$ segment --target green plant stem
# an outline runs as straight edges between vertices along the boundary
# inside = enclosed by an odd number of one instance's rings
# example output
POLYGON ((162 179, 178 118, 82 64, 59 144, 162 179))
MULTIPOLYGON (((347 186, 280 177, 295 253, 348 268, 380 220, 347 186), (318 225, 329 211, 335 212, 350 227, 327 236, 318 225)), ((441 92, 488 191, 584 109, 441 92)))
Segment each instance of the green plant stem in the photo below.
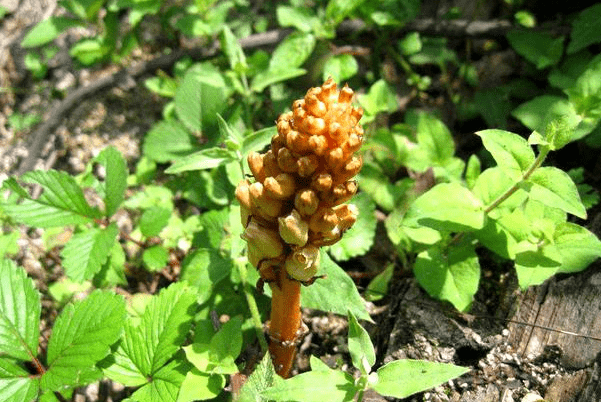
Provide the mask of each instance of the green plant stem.
POLYGON ((357 398, 357 402, 362 402, 363 400, 364 390, 359 390, 357 396, 358 394, 357 398))
POLYGON ((236 261, 237 266, 243 287, 244 292, 255 329, 259 343, 263 352, 267 352, 269 347, 263 331, 263 326, 258 307, 251 288, 248 282, 247 270, 245 261, 236 261))

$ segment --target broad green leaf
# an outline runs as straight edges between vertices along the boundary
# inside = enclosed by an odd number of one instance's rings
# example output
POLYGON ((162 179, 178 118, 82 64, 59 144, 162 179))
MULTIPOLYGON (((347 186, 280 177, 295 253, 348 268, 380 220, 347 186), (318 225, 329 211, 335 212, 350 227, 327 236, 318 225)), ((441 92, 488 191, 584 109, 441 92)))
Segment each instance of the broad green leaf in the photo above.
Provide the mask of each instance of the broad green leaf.
POLYGON ((414 54, 422 50, 422 43, 419 32, 410 32, 400 40, 396 43, 399 49, 403 55, 409 55, 414 54))
POLYGON ((165 172, 169 174, 174 174, 192 170, 200 170, 209 169, 237 160, 236 153, 232 151, 222 148, 215 147, 211 148, 207 148, 184 157, 174 162, 165 172))
POLYGON ((5 184, 9 189, 19 194, 24 200, 18 204, 1 204, 4 211, 16 220, 31 226, 44 228, 85 223, 102 216, 98 210, 89 206, 84 196, 83 191, 77 184, 74 178, 63 172, 51 170, 49 171, 35 171, 29 172, 22 176, 22 182, 38 184, 42 187, 42 194, 36 199, 31 198, 17 183, 14 179, 9 179, 5 184))
POLYGON ((219 128, 220 136, 220 140, 226 143, 228 149, 235 150, 240 150, 243 139, 242 134, 236 129, 229 125, 227 121, 219 114, 216 115, 217 119, 219 128))
POLYGON ((39 23, 30 30, 25 36, 21 42, 21 46, 24 48, 30 48, 44 45, 54 40, 60 34, 64 31, 69 28, 84 25, 81 21, 69 18, 56 16, 52 16, 47 19, 39 23))
POLYGON ((537 69, 542 69, 557 64, 562 56, 564 37, 553 38, 550 34, 544 32, 513 30, 507 34, 507 38, 514 49, 519 54, 529 61, 536 65, 537 69))
POLYGON ((251 90, 254 92, 261 92, 267 87, 273 84, 284 81, 306 74, 307 70, 300 68, 287 68, 285 69, 279 69, 274 71, 270 70, 265 71, 258 74, 253 78, 251 85, 251 90))
POLYGON ((422 172, 433 166, 445 166, 452 162, 455 149, 454 141, 449 130, 442 121, 428 113, 420 112, 408 114, 408 121, 415 126, 418 147, 407 154, 407 166, 417 171, 422 172))
POLYGON ((116 285, 127 285, 128 283, 125 273, 125 253, 122 246, 119 242, 115 242, 112 248, 108 258, 101 268, 101 270, 93 277, 93 282, 96 287, 110 287, 116 285))
POLYGON ((341 83, 357 74, 358 70, 358 63, 353 55, 347 54, 341 54, 330 57, 325 63, 322 76, 325 82, 328 77, 332 77, 336 83, 341 83))
POLYGON ((132 396, 132 401, 167 402, 176 402, 181 385, 185 379, 185 375, 191 368, 188 363, 178 359, 175 359, 159 369, 153 374, 151 380, 135 392, 132 396))
POLYGON ((349 322, 348 343, 349 353, 350 353, 353 365, 360 370, 362 374, 369 374, 371 368, 375 363, 375 350, 368 333, 358 322, 355 316, 350 311, 348 317, 349 322))
POLYGON ((493 88, 481 89, 476 92, 474 98, 474 105, 477 110, 484 119, 488 127, 494 127, 505 128, 507 124, 507 119, 512 109, 512 105, 509 100, 508 91, 500 87, 493 88))
POLYGON ((576 80, 574 86, 565 90, 568 95, 570 101, 574 106, 577 112, 583 119, 581 125, 588 126, 588 132, 592 131, 599 121, 601 114, 601 85, 600 81, 601 73, 601 57, 599 54, 589 62, 586 68, 576 80))
POLYGON ((271 139, 277 132, 276 126, 272 126, 257 131, 247 136, 243 139, 241 151, 242 155, 248 155, 252 151, 259 151, 263 150, 266 146, 270 144, 271 139))
MULTIPOLYGON (((207 62, 193 66, 189 69, 180 83, 174 98, 176 114, 182 123, 193 133, 198 133, 217 124, 216 117, 217 113, 222 113, 225 109, 227 104, 225 90, 225 82, 219 70, 207 62)), ((210 132, 203 132, 206 137, 211 139, 210 132)))
POLYGON ((101 268, 107 259, 116 240, 119 230, 116 223, 112 223, 105 228, 90 228, 74 235, 65 246, 61 252, 64 268, 69 278, 75 281, 80 282, 92 278, 101 268))
POLYGON ((577 18, 573 20, 572 25, 571 40, 568 46, 567 51, 568 54, 576 53, 590 45, 601 41, 601 20, 598 18, 601 13, 601 4, 596 4, 581 11, 577 18))
POLYGON ((0 235, 0 259, 4 258, 8 254, 15 254, 19 252, 19 247, 17 242, 20 236, 19 232, 15 230, 6 234, 0 235))
POLYGON ((582 203, 576 186, 567 173, 555 167, 541 167, 534 172, 525 183, 524 187, 528 192, 531 198, 551 207, 557 208, 586 220, 586 211, 582 203))
POLYGON ((284 27, 293 27, 302 32, 309 33, 314 31, 316 27, 319 27, 322 23, 321 19, 315 15, 315 11, 309 7, 295 7, 284 5, 278 5, 276 11, 276 15, 279 26, 284 27))
POLYGON ((144 236, 149 237, 157 236, 163 229, 167 224, 171 216, 171 210, 163 207, 158 206, 154 206, 145 210, 140 218, 139 225, 140 230, 144 236))
POLYGON ((140 374, 144 376, 152 376, 157 373, 181 346, 188 333, 194 314, 196 302, 196 294, 184 283, 176 283, 161 291, 158 296, 154 296, 147 306, 138 327, 127 322, 125 326, 125 334, 122 340, 123 348, 126 356, 133 362, 140 374))
POLYGON ((378 378, 378 382, 371 387, 381 395, 398 398, 405 398, 411 395, 434 387, 468 372, 469 368, 444 363, 430 362, 422 360, 417 360, 406 359, 393 361, 383 366, 377 370, 378 378))
POLYGON ((580 125, 582 118, 577 112, 573 103, 564 98, 552 95, 542 95, 522 104, 517 108, 512 111, 512 115, 533 131, 537 131, 541 133, 545 133, 548 124, 557 119, 563 119, 567 125, 575 130, 572 140, 580 138, 589 133, 591 129, 580 125))
MULTIPOLYGON (((515 180, 511 178, 512 173, 506 169, 501 168, 497 166, 485 170, 479 175, 472 189, 475 196, 480 199, 484 205, 489 206, 507 191, 515 184, 515 180)), ((488 215, 496 219, 503 214, 499 210, 506 209, 512 210, 523 203, 527 198, 526 191, 519 189, 506 199, 496 208, 492 210, 488 215)))
POLYGON ((150 131, 146 134, 143 147, 143 154, 150 159, 160 163, 164 163, 177 160, 198 150, 197 139, 190 134, 182 123, 174 120, 164 120, 154 125, 150 131))
POLYGON ((375 215, 375 204, 368 195, 364 193, 359 193, 349 202, 356 205, 359 211, 359 215, 356 223, 344 234, 339 242, 330 247, 329 252, 337 261, 345 261, 364 254, 372 247, 375 236, 377 221, 375 215))
POLYGON ((318 274, 326 274, 327 278, 319 279, 312 285, 301 289, 303 307, 321 310, 346 316, 350 310, 358 319, 372 321, 365 307, 365 303, 359 294, 355 285, 352 280, 341 267, 336 264, 325 252, 321 252, 321 265, 318 274))
POLYGON ((244 384, 241 390, 238 398, 238 402, 268 402, 268 399, 263 397, 261 393, 265 390, 273 385, 277 375, 275 372, 270 355, 266 353, 260 362, 244 384))
POLYGON ((101 152, 94 160, 105 168, 105 175, 103 183, 104 191, 105 215, 108 217, 112 216, 123 202, 125 189, 127 188, 127 174, 128 174, 126 162, 120 152, 113 147, 108 147, 101 152))
POLYGON ((530 226, 530 222, 524 215, 521 209, 517 209, 510 213, 505 213, 496 219, 490 218, 487 219, 485 225, 481 230, 474 232, 474 236, 486 247, 504 258, 513 260, 515 257, 515 247, 517 243, 525 238, 528 232, 530 226))
POLYGON ((366 192, 380 207, 387 211, 394 209, 397 201, 401 195, 398 187, 391 183, 389 178, 385 175, 377 165, 371 162, 366 161, 363 166, 358 176, 358 181, 362 191, 366 192))
POLYGON ((290 70, 298 68, 306 61, 313 51, 316 42, 315 37, 311 34, 299 32, 294 32, 286 37, 278 46, 274 51, 271 57, 268 70, 273 72, 277 71, 290 70))
POLYGON ((16 266, 11 260, 1 259, 0 264, 0 310, 0 356, 29 362, 33 356, 37 356, 38 346, 40 311, 41 313, 40 296, 36 289, 32 279, 28 277, 24 269, 16 266))
POLYGON ((362 123, 365 124, 374 120, 377 114, 383 112, 395 112, 398 108, 398 102, 393 88, 384 81, 386 80, 380 79, 371 86, 367 94, 357 96, 357 100, 364 110, 365 114, 362 119, 362 123))
POLYGON ((226 384, 226 379, 224 375, 203 373, 194 368, 192 370, 188 371, 179 391, 176 402, 191 402, 212 399, 222 393, 226 384))
POLYGON ((498 166, 502 168, 515 171, 519 173, 523 173, 533 164, 535 157, 533 150, 526 140, 518 135, 507 131, 495 129, 490 129, 477 132, 476 134, 481 137, 484 146, 492 155, 498 166))
POLYGON ((279 381, 273 386, 262 392, 261 395, 271 400, 282 401, 317 402, 330 401, 351 401, 357 391, 355 387, 353 378, 348 374, 340 370, 324 369, 315 370, 315 366, 312 371, 307 372, 288 379, 284 381, 279 381))
POLYGON ((429 295, 438 299, 449 301, 456 308, 461 311, 466 311, 471 305, 473 297, 477 291, 480 275, 480 268, 477 256, 471 246, 464 244, 454 246, 448 250, 443 250, 439 247, 434 246, 425 251, 418 254, 414 267, 414 273, 419 284, 427 291, 429 295))
POLYGON ((330 0, 326 8, 326 13, 325 15, 328 20, 331 20, 334 25, 336 25, 344 20, 348 16, 358 7, 366 0, 330 0))
POLYGON ((160 75, 148 78, 149 79, 144 80, 144 86, 151 91, 161 96, 172 98, 174 97, 177 89, 178 85, 177 81, 163 73, 164 74, 159 73, 160 75))
POLYGON ((384 270, 371 280, 366 289, 364 295, 367 301, 375 301, 379 300, 383 298, 387 295, 389 285, 394 273, 394 263, 390 263, 384 270))
POLYGON ((592 233, 583 227, 569 222, 565 222, 558 225, 555 230, 554 236, 555 246, 561 256, 562 264, 558 272, 565 272, 567 273, 578 272, 586 268, 601 256, 601 241, 592 233))
POLYGON ((161 245, 154 245, 144 250, 142 257, 142 261, 145 267, 150 271, 156 272, 161 270, 166 267, 169 261, 169 252, 161 245))
POLYGON ((53 327, 53 331, 48 344, 47 360, 48 368, 41 380, 41 388, 45 391, 56 391, 61 389, 65 386, 76 386, 83 385, 100 377, 101 373, 95 364, 109 354, 111 345, 117 341, 122 331, 125 314, 125 305, 123 297, 110 292, 96 290, 82 301, 67 306, 58 317, 53 327))
POLYGON ((89 282, 80 283, 73 281, 68 278, 63 276, 58 281, 48 285, 48 292, 61 308, 70 301, 71 301, 76 294, 86 292, 92 287, 92 284, 89 282))
POLYGON ((37 399, 39 388, 39 378, 35 378, 26 370, 9 359, 0 359, 0 400, 7 402, 30 402, 37 399))
POLYGON ((470 191, 458 183, 440 183, 416 199, 409 208, 403 219, 403 225, 409 228, 417 228, 424 226, 441 231, 456 232, 482 229, 485 216, 483 209, 482 202, 470 191))
POLYGON ((525 241, 516 245, 515 267, 518 279, 519 286, 523 290, 530 286, 540 284, 553 275, 558 272, 562 264, 562 256, 554 245, 550 244, 546 244, 542 246, 525 241))

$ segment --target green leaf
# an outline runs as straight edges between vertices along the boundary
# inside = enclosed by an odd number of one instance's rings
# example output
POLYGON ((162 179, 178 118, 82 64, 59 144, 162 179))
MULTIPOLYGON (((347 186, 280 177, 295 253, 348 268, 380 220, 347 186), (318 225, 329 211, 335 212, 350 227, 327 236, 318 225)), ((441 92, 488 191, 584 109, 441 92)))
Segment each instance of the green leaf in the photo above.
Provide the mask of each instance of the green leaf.
MULTIPOLYGON (((177 90, 174 98, 176 114, 182 123, 193 133, 198 133, 217 124, 216 117, 217 113, 222 113, 225 109, 227 104, 225 90, 225 82, 219 70, 215 67, 208 63, 202 63, 194 66, 189 69, 182 80, 177 90)), ((204 132, 205 135, 210 138, 209 132, 204 132)))
POLYGON ((115 223, 111 223, 107 228, 91 228, 74 235, 65 246, 61 252, 64 268, 69 278, 77 282, 81 282, 87 279, 91 279, 101 268, 107 259, 118 234, 119 230, 115 223))
POLYGON ((357 99, 360 105, 364 108, 365 114, 362 119, 362 123, 365 124, 373 120, 378 113, 385 112, 393 112, 398 110, 398 102, 393 88, 384 81, 386 80, 380 79, 371 86, 367 94, 363 95, 358 95, 357 99))
POLYGON ((404 37, 400 40, 399 40, 397 44, 399 49, 403 55, 409 55, 417 53, 422 50, 422 43, 419 32, 411 32, 404 37))
POLYGON ((358 180, 361 190, 369 194, 374 201, 382 208, 387 211, 394 209, 397 201, 402 194, 398 186, 391 183, 389 178, 382 171, 379 166, 372 162, 366 161, 358 175, 358 180))
POLYGON ((461 311, 466 311, 471 305, 473 297, 477 291, 480 275, 480 268, 477 256, 471 246, 463 244, 454 246, 448 250, 444 250, 436 246, 418 254, 414 267, 414 273, 419 283, 432 297, 452 303, 454 307, 461 311))
POLYGON ((31 402, 37 399, 39 388, 39 379, 34 377, 26 370, 12 361, 7 359, 0 359, 0 400, 7 402, 31 402))
POLYGON ((569 127, 576 129, 571 140, 575 140, 582 137, 590 132, 592 128, 585 125, 587 124, 581 124, 582 118, 577 112, 573 103, 564 98, 551 95, 542 95, 522 104, 519 107, 512 111, 512 115, 522 122, 524 125, 534 131, 545 133, 548 124, 557 119, 563 119, 569 127))
POLYGON ((270 142, 273 135, 277 134, 277 130, 276 126, 272 126, 257 131, 247 136, 245 136, 242 143, 241 154, 248 155, 252 151, 260 151, 264 149, 270 142))
POLYGON ((328 58, 323 68, 323 72, 322 76, 325 81, 328 77, 332 77, 336 83, 341 83, 357 74, 358 70, 358 63, 354 56, 347 54, 340 54, 328 58))
POLYGON ((76 224, 87 223, 94 219, 101 217, 100 211, 89 206, 80 187, 76 183, 74 178, 63 172, 52 170, 48 171, 35 171, 29 172, 22 176, 22 182, 39 184, 44 192, 36 199, 32 199, 18 183, 13 179, 6 180, 5 184, 9 189, 19 194, 24 200, 18 204, 1 204, 4 211, 16 220, 31 226, 44 228, 76 224))
POLYGON ((537 68, 540 69, 557 64, 562 56, 564 37, 553 38, 550 34, 544 32, 513 30, 507 34, 507 38, 514 49, 519 54, 529 61, 536 65, 537 68))
POLYGON ((361 193, 352 198, 352 204, 356 205, 359 211, 359 215, 356 223, 345 233, 340 241, 329 248, 330 253, 337 261, 345 261, 364 254, 370 249, 374 241, 376 231, 377 221, 375 215, 376 205, 367 194, 361 193))
POLYGON ((349 322, 348 343, 349 353, 350 353, 353 365, 360 370, 362 374, 369 374, 371 368, 375 363, 376 358, 375 354, 375 350, 368 333, 358 322, 354 315, 349 310, 348 318, 349 322))
POLYGON ((376 301, 382 299, 388 293, 388 289, 389 285, 394 273, 394 264, 390 263, 384 270, 371 280, 367 287, 365 291, 365 295, 366 300, 371 301, 376 301))
POLYGON ((114 214, 124 200, 124 193, 127 186, 127 174, 128 174, 126 162, 120 152, 113 147, 108 147, 103 150, 94 160, 105 168, 105 176, 103 184, 104 190, 105 216, 109 217, 114 214))
POLYGON ((20 233, 16 230, 0 236, 0 259, 5 257, 8 254, 15 254, 19 252, 18 241, 20 237, 20 233))
POLYGON ((383 366, 377 370, 378 378, 378 382, 373 385, 373 389, 381 395, 399 398, 405 398, 411 395, 434 387, 468 372, 469 368, 462 367, 444 363, 430 362, 422 360, 417 360, 405 359, 393 361, 383 366))
POLYGON ((482 116, 489 127, 498 127, 502 128, 506 127, 508 117, 511 111, 512 107, 506 90, 497 86, 496 88, 481 89, 476 92, 474 98, 474 105, 476 109, 482 116))
POLYGON ((248 378, 241 390, 237 402, 268 402, 268 399, 263 397, 261 393, 265 390, 273 385, 277 376, 274 369, 270 354, 266 353, 260 363, 256 367, 252 374, 248 378))
POLYGON ((159 369, 153 375, 151 380, 135 392, 131 398, 134 401, 171 402, 176 402, 180 388, 185 378, 185 373, 191 370, 188 363, 182 360, 175 359, 159 369))
POLYGON ((253 78, 251 85, 251 90, 254 92, 261 92, 267 87, 271 85, 276 83, 285 81, 306 74, 307 70, 300 68, 287 68, 289 69, 277 70, 274 71, 270 70, 265 71, 258 74, 253 78))
POLYGON ((150 159, 160 163, 164 163, 177 160, 199 149, 196 138, 189 133, 183 124, 174 120, 164 120, 154 125, 150 131, 146 134, 143 147, 143 154, 150 159))
POLYGON ((108 367, 104 372, 108 377, 121 382, 125 379, 129 378, 137 382, 144 378, 151 377, 155 378, 156 374, 173 356, 180 348, 187 336, 195 313, 196 301, 196 295, 184 282, 173 284, 162 290, 158 296, 154 296, 148 304, 138 325, 134 325, 131 319, 126 322, 124 335, 121 341, 122 355, 115 366, 108 367))
POLYGON ((117 341, 122 331, 125 314, 125 305, 123 297, 110 292, 96 290, 82 301, 67 306, 56 319, 48 345, 47 360, 48 368, 41 378, 41 388, 45 391, 59 391, 65 386, 77 386, 86 384, 101 377, 100 371, 95 364, 109 354, 111 345, 117 341))
POLYGON ((552 207, 557 208, 586 220, 586 210, 582 203, 576 186, 567 173, 555 167, 541 167, 534 172, 525 183, 524 188, 528 191, 530 198, 552 207))
POLYGON ((572 25, 571 40, 567 50, 567 54, 573 54, 585 48, 590 45, 601 41, 601 23, 599 16, 601 13, 601 4, 596 4, 581 11, 577 18, 573 20, 572 25))
POLYGON ((167 224, 171 216, 171 210, 163 207, 158 206, 154 206, 145 210, 140 218, 139 224, 140 230, 145 237, 151 237, 159 235, 159 234, 167 224))
POLYGON ((93 277, 93 282, 96 287, 110 287, 116 285, 127 285, 128 281, 125 275, 125 254, 123 248, 119 242, 115 242, 107 260, 103 265, 100 271, 93 277))
POLYGON ((41 308, 40 301, 40 295, 36 289, 32 279, 28 277, 24 269, 16 266, 12 261, 4 259, 0 261, 0 309, 0 356, 25 361, 30 361, 32 357, 37 355, 38 350, 39 324, 41 308))
POLYGON ((482 203, 472 192, 458 183, 440 183, 416 199, 409 208, 403 219, 403 225, 410 228, 417 228, 424 226, 438 230, 452 232, 457 232, 482 229, 485 216, 482 203))
POLYGON ((518 279, 519 286, 523 290, 530 286, 540 284, 553 275, 560 269, 562 263, 561 259, 561 255, 553 245, 549 244, 545 244, 541 246, 537 244, 533 244, 528 241, 523 241, 516 246, 515 267, 518 279))
POLYGON ((110 46, 106 45, 103 38, 85 38, 80 40, 71 47, 69 51, 70 56, 76 59, 84 65, 91 65, 100 61, 106 57, 111 50, 110 46))
POLYGON ((358 7, 366 0, 330 0, 326 8, 326 12, 325 17, 329 20, 335 25, 339 24, 341 22, 348 16, 358 7))
POLYGON ((169 253, 163 246, 159 245, 154 245, 144 250, 142 256, 142 260, 146 268, 150 271, 156 272, 166 267, 168 263, 169 259, 169 253))
POLYGON ((323 24, 323 20, 319 17, 315 15, 315 11, 311 8, 307 7, 293 7, 279 4, 276 10, 276 14, 279 26, 284 27, 293 27, 302 32, 308 33, 313 32, 313 33, 327 36, 323 24))
POLYGON ((47 19, 39 23, 30 30, 25 36, 21 42, 21 46, 24 48, 30 48, 44 45, 54 40, 60 34, 64 31, 69 28, 83 25, 82 21, 64 17, 52 16, 47 19))
POLYGON ((192 370, 188 371, 184 380, 182 383, 177 396, 177 402, 191 402, 212 399, 222 393, 226 383, 226 379, 224 375, 216 374, 209 374, 201 372, 194 368, 192 370))
POLYGON ((555 230, 554 237, 555 246, 561 256, 562 264, 558 272, 562 272, 569 273, 578 272, 586 268, 598 258, 601 257, 601 242, 596 235, 592 233, 585 228, 576 224, 568 222, 558 224, 555 230))
POLYGON ((144 80, 144 86, 151 91, 161 96, 172 98, 174 97, 178 86, 177 80, 165 75, 158 75, 144 80))
POLYGON ((223 148, 214 147, 212 148, 207 148, 184 157, 174 162, 165 172, 169 174, 174 174, 192 170, 200 170, 209 169, 237 160, 236 153, 223 148))
POLYGON ((319 279, 312 285, 301 289, 303 307, 315 309, 346 316, 350 310, 358 319, 372 321, 365 307, 365 303, 359 294, 355 285, 352 280, 341 267, 336 264, 326 253, 322 252, 320 260, 321 264, 319 274, 324 274, 328 276, 323 279, 319 279))
POLYGON ((224 25, 220 38, 221 46, 228 59, 231 69, 238 72, 246 70, 248 68, 244 52, 237 39, 232 32, 230 28, 226 25, 224 25))
POLYGON ((535 157, 532 148, 525 139, 516 134, 506 131, 494 129, 478 131, 476 134, 481 137, 484 147, 490 152, 498 166, 502 168, 515 171, 520 174, 524 173, 533 164, 535 157))
MULTIPOLYGON (((515 171, 510 171, 497 166, 485 170, 477 178, 472 190, 475 196, 481 200, 484 205, 490 205, 514 185, 515 181, 511 177, 515 171)), ((488 214, 497 219, 501 214, 500 209, 513 209, 520 205, 527 199, 527 195, 524 190, 519 189, 497 207, 488 214)))
POLYGON ((296 376, 283 381, 279 381, 273 386, 262 392, 261 395, 271 400, 282 401, 317 402, 330 401, 351 401, 357 390, 355 387, 353 378, 348 374, 340 370, 322 369, 317 370, 314 366, 313 370, 296 376))

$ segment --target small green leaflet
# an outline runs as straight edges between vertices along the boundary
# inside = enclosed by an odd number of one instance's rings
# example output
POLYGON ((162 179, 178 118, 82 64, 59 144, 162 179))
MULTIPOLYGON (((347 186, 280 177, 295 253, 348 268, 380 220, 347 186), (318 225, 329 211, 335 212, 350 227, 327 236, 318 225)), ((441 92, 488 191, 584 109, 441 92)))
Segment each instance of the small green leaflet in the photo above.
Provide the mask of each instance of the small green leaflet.
POLYGON ((375 350, 368 333, 358 322, 354 315, 349 311, 348 317, 349 321, 348 346, 353 365, 360 370, 362 374, 369 374, 371 368, 375 363, 376 357, 375 350))
POLYGON ((107 291, 96 290, 82 301, 67 306, 58 317, 53 327, 53 331, 48 346, 47 361, 48 369, 41 378, 41 387, 43 391, 57 391, 62 389, 66 386, 77 386, 86 384, 101 377, 101 373, 95 364, 109 354, 111 345, 117 341, 122 331, 125 314, 125 305, 123 297, 107 291))
POLYGON ((213 147, 211 148, 207 148, 184 157, 173 163, 165 172, 169 174, 174 174, 192 170, 199 170, 210 169, 237 160, 237 156, 235 152, 223 148, 213 147))
POLYGON ((222 393, 226 383, 226 377, 218 374, 209 374, 201 372, 193 367, 191 370, 187 372, 177 395, 177 402, 191 402, 212 399, 222 393))
POLYGON ((397 398, 405 398, 411 395, 434 387, 459 376, 469 371, 468 368, 442 363, 431 362, 420 360, 405 359, 393 361, 383 366, 377 370, 378 382, 371 387, 376 391, 382 395, 397 398))
POLYGON ((5 187, 20 195, 23 201, 17 204, 3 202, 1 206, 7 214, 16 220, 31 226, 43 228, 85 223, 102 216, 98 209, 90 207, 84 197, 83 190, 79 187, 74 178, 66 173, 53 170, 48 171, 31 171, 22 176, 22 182, 38 184, 42 187, 42 194, 36 199, 31 198, 27 193, 17 182, 13 177, 4 182, 5 187))
POLYGON ((336 264, 325 252, 321 252, 321 264, 319 274, 325 274, 327 278, 319 279, 312 285, 301 289, 303 307, 321 310, 334 313, 345 316, 350 311, 359 319, 372 321, 365 307, 365 303, 359 294, 355 285, 352 280, 341 267, 336 264))
POLYGON ((174 161, 186 156, 199 149, 197 139, 189 133, 185 126, 180 122, 176 120, 164 120, 155 124, 146 135, 142 149, 145 156, 152 160, 160 163, 164 163, 174 161))
POLYGON ((39 332, 39 324, 41 308, 40 301, 40 295, 36 289, 32 279, 28 277, 24 269, 17 267, 12 261, 4 259, 0 261, 0 310, 0 356, 25 361, 29 361, 31 357, 37 355, 39 332))
POLYGON ((106 261, 116 240, 119 230, 116 223, 112 223, 105 228, 99 228, 95 227, 87 229, 74 235, 65 246, 61 252, 64 268, 69 278, 75 281, 80 282, 92 278, 95 274, 99 272, 102 266, 106 261))
POLYGON ((126 162, 119 151, 112 147, 107 147, 94 160, 104 167, 106 174, 103 182, 104 192, 105 215, 109 217, 113 215, 124 200, 124 193, 127 186, 127 174, 128 174, 126 162))
POLYGON ((277 375, 273 366, 270 354, 266 353, 261 361, 247 380, 241 390, 237 402, 268 402, 268 399, 263 397, 261 393, 268 388, 274 385, 277 375))
POLYGON ((22 48, 30 48, 44 45, 54 40, 60 33, 69 28, 83 25, 84 23, 78 20, 64 17, 52 16, 36 25, 26 34, 21 43, 22 48))
POLYGON ((562 264, 558 272, 570 273, 574 272, 578 272, 584 269, 601 256, 601 241, 592 233, 585 228, 570 222, 565 222, 560 224, 555 228, 554 239, 557 250, 561 256, 562 264))

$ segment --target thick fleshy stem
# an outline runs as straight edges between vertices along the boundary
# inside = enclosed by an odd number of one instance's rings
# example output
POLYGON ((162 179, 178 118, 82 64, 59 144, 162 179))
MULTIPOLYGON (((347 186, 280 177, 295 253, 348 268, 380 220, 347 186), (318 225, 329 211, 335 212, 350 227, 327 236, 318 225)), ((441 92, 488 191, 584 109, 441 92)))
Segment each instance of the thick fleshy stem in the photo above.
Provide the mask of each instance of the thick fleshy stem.
POLYGON ((296 352, 296 347, 302 331, 301 310, 300 299, 301 301, 300 289, 301 283, 290 278, 284 269, 277 269, 278 280, 270 283, 272 293, 271 314, 269 328, 269 350, 272 357, 274 366, 277 374, 284 378, 288 378, 293 365, 296 352))

